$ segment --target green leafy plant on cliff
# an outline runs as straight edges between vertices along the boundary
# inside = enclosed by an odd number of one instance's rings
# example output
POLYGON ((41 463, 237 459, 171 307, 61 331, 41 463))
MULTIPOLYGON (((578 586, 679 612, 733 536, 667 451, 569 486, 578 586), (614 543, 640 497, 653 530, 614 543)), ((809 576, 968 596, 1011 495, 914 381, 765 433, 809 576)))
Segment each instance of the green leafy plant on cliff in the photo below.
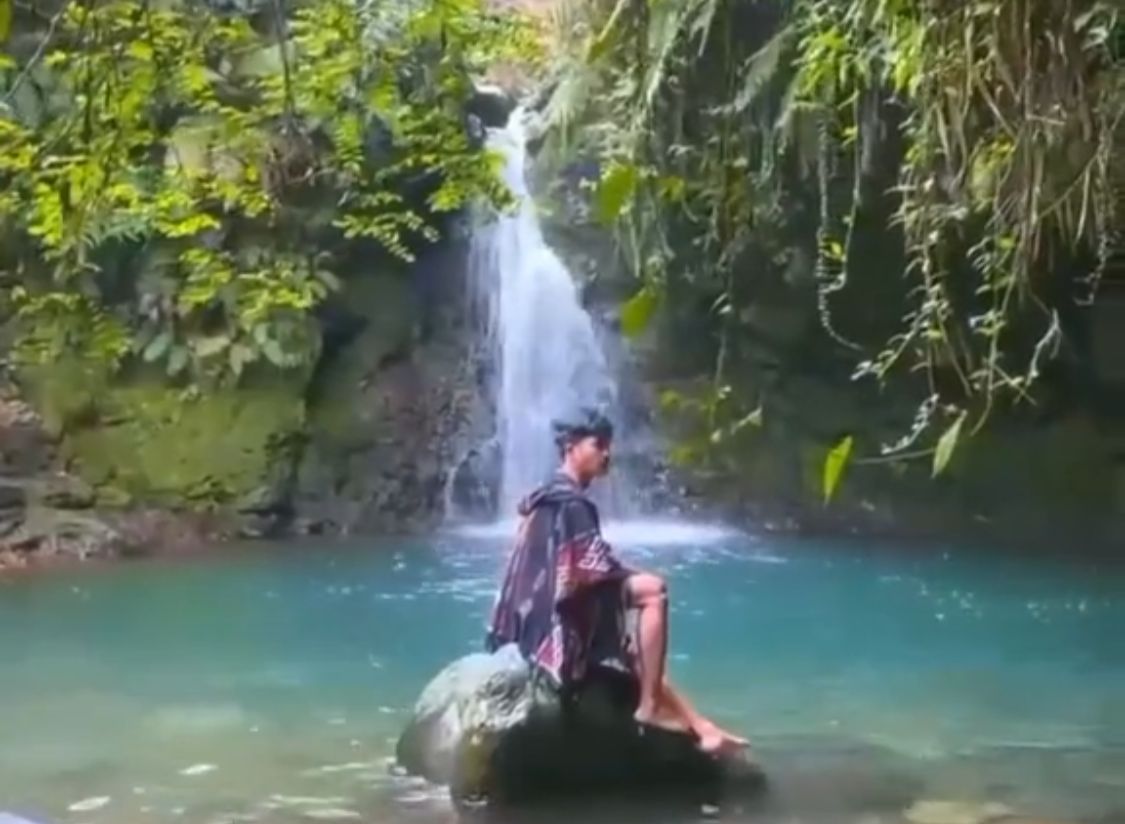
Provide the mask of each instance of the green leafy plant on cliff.
POLYGON ((237 377, 247 365, 261 361, 286 369, 316 359, 320 336, 312 311, 340 281, 335 266, 348 243, 372 242, 405 261, 439 234, 439 217, 481 197, 503 206, 508 197, 497 174, 497 158, 469 141, 463 107, 473 89, 468 77, 486 61, 513 48, 506 31, 474 0, 430 0, 396 8, 337 0, 302 5, 290 14, 278 0, 262 35, 245 19, 223 16, 202 2, 155 4, 133 0, 101 0, 91 3, 64 3, 39 35, 41 47, 18 59, 0 54, 0 216, 5 246, 0 266, 18 286, 9 296, 23 332, 20 355, 38 363, 69 352, 117 365, 129 357, 164 363, 169 373, 237 377))
POLYGON ((785 268, 791 248, 812 239, 816 308, 827 343, 858 363, 857 374, 915 392, 920 404, 905 436, 883 445, 855 444, 827 475, 830 494, 846 461, 930 457, 935 473, 946 469, 960 439, 982 428, 996 409, 1034 400, 1035 383, 1062 343, 1061 311, 1096 300, 1115 224, 1110 155, 1125 116, 1125 80, 1111 45, 1122 29, 1121 11, 1102 0, 979 0, 967 4, 930 0, 665 0, 578 0, 562 7, 563 25, 585 36, 570 41, 549 106, 555 151, 594 153, 604 165, 593 195, 595 213, 614 229, 643 296, 682 284, 713 297, 719 343, 712 396, 729 396, 728 348, 761 267, 785 268), (855 242, 859 212, 870 198, 871 166, 890 165, 897 208, 892 227, 901 234, 907 266, 898 330, 882 343, 841 325, 833 306, 870 262, 860 259, 855 242), (795 225, 795 204, 811 201, 815 240, 795 225), (878 450, 875 456, 855 457, 864 447, 878 450), (902 149, 886 136, 897 130, 902 149))

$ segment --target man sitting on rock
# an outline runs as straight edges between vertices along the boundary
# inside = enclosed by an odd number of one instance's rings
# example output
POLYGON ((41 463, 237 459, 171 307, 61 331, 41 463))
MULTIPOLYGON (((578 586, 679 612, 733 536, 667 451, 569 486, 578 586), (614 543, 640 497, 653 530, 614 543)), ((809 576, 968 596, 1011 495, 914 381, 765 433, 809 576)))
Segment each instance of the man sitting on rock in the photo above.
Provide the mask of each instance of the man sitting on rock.
POLYGON ((608 473, 613 425, 598 412, 584 411, 573 421, 554 424, 562 465, 551 480, 530 494, 519 505, 520 522, 515 543, 493 611, 487 645, 490 652, 515 642, 526 659, 562 690, 577 685, 592 664, 616 662, 627 667, 639 679, 640 697, 634 717, 639 725, 695 734, 702 750, 713 753, 746 746, 747 741, 724 730, 697 712, 668 682, 665 675, 668 634, 667 589, 661 577, 623 566, 601 534, 597 507, 584 493, 592 480, 608 473), (635 652, 625 629, 625 610, 637 610, 637 642, 635 652))

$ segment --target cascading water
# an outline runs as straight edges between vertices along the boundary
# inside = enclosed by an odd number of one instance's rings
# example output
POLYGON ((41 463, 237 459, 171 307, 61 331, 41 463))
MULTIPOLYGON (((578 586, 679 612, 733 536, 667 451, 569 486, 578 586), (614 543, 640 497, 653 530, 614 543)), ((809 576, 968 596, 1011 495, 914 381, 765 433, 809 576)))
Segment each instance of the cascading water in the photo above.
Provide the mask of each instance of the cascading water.
POLYGON ((599 326, 581 304, 579 288, 564 263, 546 242, 530 191, 527 176, 526 125, 522 109, 514 111, 506 128, 490 130, 489 145, 504 157, 503 179, 517 200, 514 211, 490 217, 475 227, 470 246, 469 271, 474 313, 480 324, 482 356, 494 420, 492 441, 476 444, 459 464, 450 477, 447 499, 458 533, 510 537, 519 499, 549 476, 558 461, 551 422, 582 407, 599 407, 614 422, 616 466, 610 477, 590 491, 604 515, 607 537, 628 545, 708 544, 731 534, 724 526, 647 517, 657 482, 651 458, 660 451, 647 426, 622 411, 619 362, 623 356, 612 347, 613 333, 599 326), (468 500, 469 506, 460 509, 456 500, 468 500), (496 520, 481 523, 487 512, 496 520), (634 482, 644 477, 646 486, 634 482))
MULTIPOLYGON (((498 504, 501 517, 511 517, 518 499, 546 477, 558 460, 551 433, 552 421, 583 406, 596 406, 607 412, 619 428, 622 420, 617 411, 617 386, 599 342, 593 320, 581 305, 578 288, 566 266, 546 243, 529 190, 526 174, 527 151, 523 111, 517 108, 506 128, 491 131, 490 146, 505 156, 504 180, 519 202, 513 213, 503 214, 476 228, 471 245, 470 276, 478 312, 483 317, 488 355, 494 367, 491 376, 495 407, 497 439, 501 453, 498 504)), ((615 473, 614 481, 601 489, 602 504, 613 514, 621 514, 627 498, 628 480, 615 473)))

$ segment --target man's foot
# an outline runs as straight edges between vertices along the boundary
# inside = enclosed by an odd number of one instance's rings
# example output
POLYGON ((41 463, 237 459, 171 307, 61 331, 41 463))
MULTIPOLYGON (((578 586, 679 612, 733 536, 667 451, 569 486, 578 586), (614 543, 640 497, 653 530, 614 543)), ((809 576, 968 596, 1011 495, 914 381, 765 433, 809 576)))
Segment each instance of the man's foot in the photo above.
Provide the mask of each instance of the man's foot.
POLYGON ((708 722, 695 730, 699 740, 699 748, 704 752, 711 755, 729 754, 749 748, 749 741, 725 730, 712 723, 708 722))
POLYGON ((642 727, 651 727, 670 732, 681 733, 686 733, 690 730, 684 721, 677 716, 659 708, 653 711, 638 709, 634 715, 634 720, 642 727))

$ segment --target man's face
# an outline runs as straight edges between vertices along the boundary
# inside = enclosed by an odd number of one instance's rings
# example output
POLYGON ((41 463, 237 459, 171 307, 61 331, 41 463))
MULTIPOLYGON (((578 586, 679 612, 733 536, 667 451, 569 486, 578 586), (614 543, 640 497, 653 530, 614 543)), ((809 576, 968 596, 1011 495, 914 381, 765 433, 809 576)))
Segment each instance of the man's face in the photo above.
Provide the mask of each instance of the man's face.
POLYGON ((573 469, 583 478, 589 480, 605 475, 608 471, 610 464, 611 444, 608 438, 590 435, 577 440, 569 447, 567 458, 573 469))

